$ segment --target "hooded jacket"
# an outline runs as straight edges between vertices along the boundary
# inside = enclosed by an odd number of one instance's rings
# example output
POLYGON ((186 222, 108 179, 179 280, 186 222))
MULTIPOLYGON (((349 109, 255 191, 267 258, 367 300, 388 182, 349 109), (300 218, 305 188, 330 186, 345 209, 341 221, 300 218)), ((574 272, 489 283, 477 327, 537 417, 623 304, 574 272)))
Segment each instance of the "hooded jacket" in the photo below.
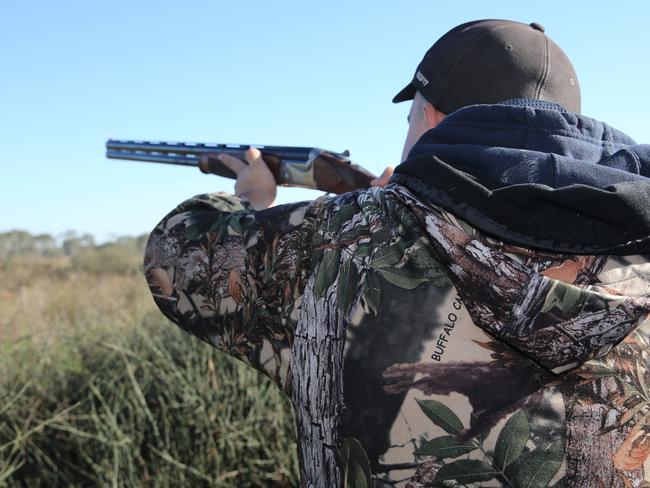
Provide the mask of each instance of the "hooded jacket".
POLYGON ((648 149, 600 122, 534 101, 515 101, 499 105, 468 107, 455 112, 421 138, 388 186, 254 212, 234 197, 221 194, 201 195, 182 203, 152 231, 144 268, 154 297, 164 314, 184 329, 270 375, 291 397, 296 414, 302 485, 318 487, 350 486, 391 486, 628 487, 650 482, 650 324, 646 320, 650 307, 649 218, 648 149))

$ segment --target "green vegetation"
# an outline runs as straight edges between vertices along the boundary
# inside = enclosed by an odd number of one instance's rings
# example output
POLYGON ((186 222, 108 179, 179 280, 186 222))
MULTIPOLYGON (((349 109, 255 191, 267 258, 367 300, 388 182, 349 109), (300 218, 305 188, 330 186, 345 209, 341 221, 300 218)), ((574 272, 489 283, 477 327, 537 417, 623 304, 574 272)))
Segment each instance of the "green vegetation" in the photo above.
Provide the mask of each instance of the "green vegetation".
POLYGON ((298 477, 294 428, 288 400, 273 384, 253 370, 212 349, 171 324, 155 309, 140 270, 144 238, 122 239, 97 247, 89 236, 68 235, 60 245, 52 238, 15 232, 0 235, 0 405, 0 487, 63 487, 296 486, 298 477))

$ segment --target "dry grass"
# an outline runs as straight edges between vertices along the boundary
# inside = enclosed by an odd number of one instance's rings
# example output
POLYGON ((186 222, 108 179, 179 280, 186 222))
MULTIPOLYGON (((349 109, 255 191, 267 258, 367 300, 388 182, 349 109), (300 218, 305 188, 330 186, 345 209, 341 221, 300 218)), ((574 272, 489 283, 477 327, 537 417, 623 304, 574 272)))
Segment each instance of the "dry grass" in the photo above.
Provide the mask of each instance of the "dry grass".
POLYGON ((298 482, 293 425, 288 402, 277 388, 260 375, 181 332, 157 313, 139 270, 139 256, 115 249, 93 255, 89 249, 82 258, 15 256, 0 264, 0 431, 0 486, 38 487, 133 486, 169 487, 184 486, 290 486, 298 482))
POLYGON ((74 332, 79 328, 106 326, 113 328, 133 325, 133 321, 155 310, 143 277, 138 273, 118 274, 112 273, 96 274, 73 268, 68 257, 38 258, 31 265, 28 259, 21 257, 6 262, 0 270, 0 309, 4 311, 0 317, 0 342, 14 341, 25 336, 30 336, 36 340, 49 340, 74 332))

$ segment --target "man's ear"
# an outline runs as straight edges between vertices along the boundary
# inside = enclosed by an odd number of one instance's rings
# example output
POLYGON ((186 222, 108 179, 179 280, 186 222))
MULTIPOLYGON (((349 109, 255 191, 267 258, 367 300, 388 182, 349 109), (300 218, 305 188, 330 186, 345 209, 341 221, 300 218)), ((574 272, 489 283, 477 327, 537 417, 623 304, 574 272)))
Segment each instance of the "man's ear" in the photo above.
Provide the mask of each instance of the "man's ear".
POLYGON ((435 106, 428 102, 425 102, 422 108, 423 112, 424 119, 429 129, 436 127, 444 119, 446 115, 437 109, 435 106))

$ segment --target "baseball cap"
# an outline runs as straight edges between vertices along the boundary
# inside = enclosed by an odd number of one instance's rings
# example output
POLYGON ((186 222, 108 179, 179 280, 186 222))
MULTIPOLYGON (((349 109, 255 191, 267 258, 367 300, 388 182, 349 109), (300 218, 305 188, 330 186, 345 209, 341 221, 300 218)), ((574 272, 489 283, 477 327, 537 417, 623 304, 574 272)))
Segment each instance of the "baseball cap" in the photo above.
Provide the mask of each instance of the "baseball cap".
POLYGON ((417 68, 412 81, 392 99, 394 103, 413 99, 416 91, 446 115, 467 105, 496 103, 510 99, 525 98, 537 99, 559 104, 569 111, 580 113, 580 91, 577 76, 571 62, 561 48, 545 34, 545 29, 538 23, 527 24, 505 20, 477 20, 459 25, 442 36, 427 52, 417 68))

